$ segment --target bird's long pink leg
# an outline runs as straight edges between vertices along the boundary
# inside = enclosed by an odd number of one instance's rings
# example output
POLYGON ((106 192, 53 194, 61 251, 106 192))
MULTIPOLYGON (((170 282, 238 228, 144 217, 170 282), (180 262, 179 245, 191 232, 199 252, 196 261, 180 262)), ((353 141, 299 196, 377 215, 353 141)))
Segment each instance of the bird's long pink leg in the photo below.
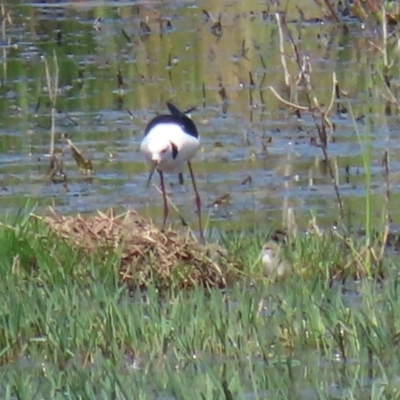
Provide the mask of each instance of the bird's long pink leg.
POLYGON ((163 220, 162 231, 164 231, 168 214, 169 212, 168 204, 166 194, 164 181, 163 172, 159 170, 158 172, 160 177, 160 184, 162 192, 163 198, 164 209, 163 212, 164 213, 163 220))
POLYGON ((199 233, 201 242, 204 242, 204 235, 202 226, 201 207, 201 201, 197 188, 191 164, 188 160, 188 166, 195 193, 195 199, 198 216, 199 222, 199 233))

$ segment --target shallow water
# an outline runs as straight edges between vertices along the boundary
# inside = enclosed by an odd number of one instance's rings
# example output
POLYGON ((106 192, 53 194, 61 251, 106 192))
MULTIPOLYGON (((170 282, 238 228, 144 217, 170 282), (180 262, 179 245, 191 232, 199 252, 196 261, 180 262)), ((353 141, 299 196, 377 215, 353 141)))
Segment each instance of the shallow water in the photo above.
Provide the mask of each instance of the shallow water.
MULTIPOLYGON (((373 25, 363 28, 357 20, 346 20, 347 31, 334 22, 302 23, 292 1, 288 10, 288 26, 302 53, 309 56, 312 64, 311 82, 321 103, 328 104, 331 96, 332 72, 336 73, 340 89, 347 94, 334 104, 330 118, 336 127, 328 146, 329 164, 323 160, 321 148, 312 144, 318 135, 311 114, 302 112, 300 119, 277 100, 267 87, 272 86, 287 100, 279 48, 279 35, 274 13, 286 7, 269 5, 268 18, 262 18, 267 2, 203 1, 80 2, 9 2, 4 7, 0 43, 1 64, 0 111, 0 207, 4 213, 16 211, 28 201, 42 208, 51 204, 61 213, 91 212, 99 208, 116 207, 122 210, 131 206, 161 222, 162 200, 155 186, 145 189, 148 170, 138 149, 146 123, 155 115, 166 111, 165 102, 171 100, 182 109, 198 107, 191 113, 202 137, 202 148, 193 162, 208 224, 244 228, 256 225, 284 225, 293 210, 300 228, 304 227, 313 212, 327 225, 338 219, 338 208, 329 168, 335 173, 347 220, 361 225, 364 217, 365 174, 361 147, 354 124, 363 136, 370 131, 371 149, 373 219, 380 221, 386 187, 382 165, 383 153, 388 149, 390 157, 391 218, 398 225, 399 184, 398 180, 400 136, 398 118, 394 110, 385 113, 385 89, 376 70, 382 67, 382 57, 374 45, 381 45, 381 35, 373 25), (59 72, 55 126, 57 159, 64 164, 67 181, 54 183, 48 177, 51 112, 43 56, 48 60, 52 80, 55 76, 54 53, 57 57, 59 72), (65 137, 70 138, 86 158, 92 161, 95 173, 88 175, 80 171, 65 143, 65 137), (215 18, 221 12, 222 36, 216 37, 212 21, 206 21, 203 8, 215 18), (152 32, 144 34, 140 22, 146 22, 152 32), (354 112, 354 121, 341 107, 354 112), (222 88, 226 93, 226 100, 221 98, 222 88), (219 201, 229 195, 229 202, 219 201)), ((363 358, 343 361, 332 348, 332 354, 308 348, 298 350, 293 359, 293 375, 288 378, 285 362, 272 358, 269 366, 260 358, 232 360, 199 353, 200 363, 180 365, 171 353, 164 363, 173 366, 191 387, 195 376, 205 387, 211 376, 221 379, 225 366, 234 377, 237 369, 243 377, 243 398, 265 398, 271 393, 246 376, 252 370, 252 377, 270 375, 278 393, 284 392, 287 398, 349 398, 355 382, 359 391, 370 394, 382 373, 374 364, 375 381, 371 378, 367 360, 363 358), (202 379, 202 367, 208 371, 202 379)), ((169 396, 168 378, 162 364, 153 366, 144 354, 134 376, 144 395, 154 395, 152 388, 157 386, 157 399, 169 396)), ((169 192, 184 218, 196 225, 192 187, 185 173, 185 186, 180 186, 176 175, 168 176, 169 192)), ((16 365, 5 366, 0 372, 41 374, 39 380, 46 378, 44 367, 22 357, 16 365)), ((363 298, 354 288, 340 295, 346 307, 358 307, 363 298)), ((287 36, 284 45, 288 67, 294 78, 298 70, 287 36)), ((313 1, 303 1, 305 18, 321 16, 313 1)), ((260 311, 260 319, 271 316, 271 305, 266 301, 266 307, 260 311)), ((392 91, 397 93, 398 71, 394 70, 392 91)), ((179 227, 179 219, 172 210, 169 220, 179 227)), ((306 105, 305 95, 300 93, 300 101, 306 105)), ((397 61, 394 47, 390 56, 397 61)), ((128 388, 133 377, 127 374, 128 388)), ((49 362, 47 368, 57 368, 49 362)))
MULTIPOLYGON (((157 2, 140 2, 104 2, 99 6, 92 2, 43 3, 11 3, 3 7, 9 18, 3 18, 0 108, 3 114, 0 123, 0 206, 4 212, 14 212, 31 198, 31 204, 54 205, 61 213, 88 212, 104 207, 136 208, 160 222, 162 199, 156 188, 145 189, 148 170, 138 149, 146 123, 155 115, 166 111, 165 101, 171 100, 182 109, 198 107, 192 114, 202 137, 202 149, 193 162, 206 216, 210 223, 244 227, 272 222, 276 225, 285 225, 288 210, 293 210, 300 225, 308 220, 312 211, 328 224, 338 218, 338 208, 330 174, 320 148, 309 143, 318 135, 310 113, 302 113, 299 119, 273 96, 267 86, 272 86, 286 99, 277 25, 274 14, 280 7, 256 2, 157 2), (59 71, 55 125, 57 158, 62 161, 67 178, 65 183, 52 183, 48 176, 51 112, 43 58, 48 60, 51 78, 55 77, 53 53, 57 56, 59 71), (70 138, 87 159, 92 161, 95 173, 89 177, 78 169, 62 137, 70 138), (214 21, 208 21, 202 10, 207 10, 215 21, 221 12, 222 33, 213 29, 214 21), (230 194, 229 202, 218 203, 217 199, 230 194), (142 22, 146 22, 151 31, 145 34, 142 22), (221 88, 226 92, 226 100, 221 99, 221 88)), ((348 114, 335 110, 351 105, 361 135, 368 131, 364 116, 371 117, 372 176, 372 204, 376 213, 380 215, 385 187, 381 162, 385 150, 389 148, 391 174, 399 168, 399 132, 397 116, 384 115, 383 89, 370 65, 379 63, 380 56, 371 43, 379 44, 380 36, 373 27, 363 29, 357 20, 347 20, 347 32, 335 23, 300 23, 296 9, 290 5, 287 18, 289 28, 302 53, 310 57, 312 67, 311 80, 320 103, 328 104, 331 96, 332 73, 336 72, 340 88, 347 95, 334 103, 331 119, 336 128, 328 145, 329 164, 336 177, 347 217, 356 222, 363 220, 365 181, 362 151, 352 119, 348 114)), ((169 192, 185 219, 195 222, 193 195, 189 178, 183 187, 179 186, 177 176, 168 176, 169 192)), ((298 69, 287 36, 285 42, 286 63, 294 78, 298 69)), ((320 16, 313 2, 304 2, 305 19, 320 16)), ((398 198, 397 174, 391 176, 392 205, 398 198)), ((171 211, 170 221, 179 226, 179 218, 171 211)), ((398 218, 398 209, 391 209, 394 224, 398 218)))

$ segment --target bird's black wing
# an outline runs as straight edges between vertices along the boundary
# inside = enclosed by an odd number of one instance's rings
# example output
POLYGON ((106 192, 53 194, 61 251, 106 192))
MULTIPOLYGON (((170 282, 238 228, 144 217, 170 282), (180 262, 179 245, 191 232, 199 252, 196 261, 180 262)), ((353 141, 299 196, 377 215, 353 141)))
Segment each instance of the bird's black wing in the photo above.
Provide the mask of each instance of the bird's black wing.
POLYGON ((178 109, 175 105, 170 102, 166 102, 166 104, 168 108, 172 115, 173 115, 177 117, 183 117, 186 115, 178 109))

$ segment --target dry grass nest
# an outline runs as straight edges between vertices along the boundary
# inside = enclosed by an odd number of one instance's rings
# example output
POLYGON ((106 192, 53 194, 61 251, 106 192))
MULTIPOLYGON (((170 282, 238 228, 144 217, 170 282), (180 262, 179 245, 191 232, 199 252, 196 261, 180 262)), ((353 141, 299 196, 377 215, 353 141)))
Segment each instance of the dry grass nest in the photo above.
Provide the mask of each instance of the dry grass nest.
POLYGON ((190 231, 180 233, 170 230, 163 232, 151 222, 139 215, 136 211, 132 210, 116 215, 112 209, 105 212, 98 211, 96 215, 85 215, 65 216, 57 214, 53 209, 49 209, 45 216, 34 216, 39 220, 43 221, 54 233, 68 242, 73 248, 83 250, 88 253, 93 252, 104 254, 106 256, 113 252, 120 255, 119 274, 122 282, 132 289, 144 288, 151 282, 162 288, 173 286, 187 288, 199 285, 210 287, 225 287, 228 273, 236 269, 233 264, 228 258, 225 250, 217 244, 202 245, 197 242, 190 231))

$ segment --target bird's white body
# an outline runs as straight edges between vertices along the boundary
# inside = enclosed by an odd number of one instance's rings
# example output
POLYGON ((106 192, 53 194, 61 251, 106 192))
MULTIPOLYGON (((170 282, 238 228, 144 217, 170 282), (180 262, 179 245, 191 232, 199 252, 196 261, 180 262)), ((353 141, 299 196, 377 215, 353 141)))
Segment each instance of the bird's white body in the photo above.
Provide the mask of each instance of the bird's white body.
MULTIPOLYGON (((163 173, 170 172, 181 173, 184 164, 187 163, 193 186, 195 193, 195 202, 198 214, 199 224, 200 240, 204 242, 204 237, 201 218, 201 200, 197 188, 191 164, 191 160, 199 150, 200 146, 199 134, 194 123, 190 118, 171 103, 167 101, 167 106, 171 114, 155 116, 148 124, 145 130, 143 139, 140 146, 140 150, 144 155, 151 168, 147 184, 149 186, 154 171, 157 171, 160 177, 160 184, 163 197, 164 209, 164 216, 162 229, 164 229, 169 210, 163 173)), ((180 174, 180 181, 183 180, 180 174)))
POLYGON ((184 131, 181 126, 175 123, 167 122, 163 123, 161 122, 151 128, 143 140, 140 146, 140 150, 144 155, 147 161, 150 165, 157 164, 156 169, 165 172, 181 172, 185 163, 193 158, 200 148, 200 142, 198 137, 191 136, 184 131), (174 145, 176 154, 174 158, 174 145))

